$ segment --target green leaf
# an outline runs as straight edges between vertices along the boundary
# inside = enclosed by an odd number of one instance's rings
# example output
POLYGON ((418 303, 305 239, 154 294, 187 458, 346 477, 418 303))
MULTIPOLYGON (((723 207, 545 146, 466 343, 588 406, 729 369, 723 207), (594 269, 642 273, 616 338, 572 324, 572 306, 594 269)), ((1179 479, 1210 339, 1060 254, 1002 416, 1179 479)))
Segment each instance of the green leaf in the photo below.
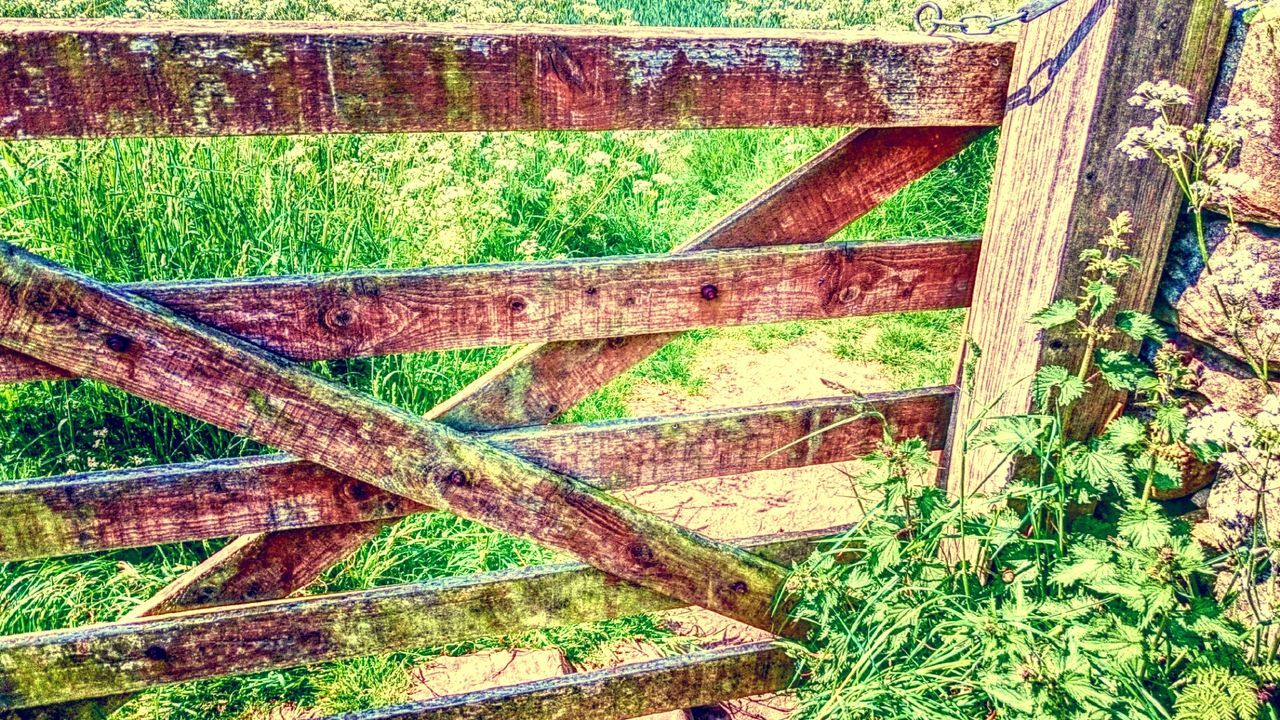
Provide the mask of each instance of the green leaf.
POLYGON ((1117 296, 1117 291, 1112 285, 1099 281, 1093 281, 1086 288, 1086 296, 1091 299, 1090 308, 1090 313, 1092 317, 1096 318, 1102 315, 1115 303, 1117 296))
POLYGON ((1067 558, 1060 562, 1051 579, 1057 585, 1068 586, 1080 583, 1088 587, 1096 583, 1113 578, 1115 573, 1112 549, 1100 541, 1089 538, 1085 538, 1069 547, 1067 558))
POLYGON ((1120 537, 1130 541, 1136 548, 1149 550, 1158 548, 1168 543, 1171 537, 1172 525, 1159 506, 1149 501, 1136 501, 1129 505, 1121 514, 1117 522, 1117 530, 1120 537))
POLYGON ((901 543, 895 535, 884 535, 867 539, 867 552, 874 560, 873 568, 875 573, 882 573, 886 570, 898 564, 901 558, 901 543))
POLYGON ((1157 343, 1166 343, 1168 338, 1165 331, 1157 321, 1148 314, 1136 311, 1126 310, 1116 314, 1115 326, 1135 341, 1150 340, 1157 343))
POLYGON ((1141 359, 1131 353, 1109 349, 1100 349, 1096 354, 1095 358, 1100 372, 1105 382, 1114 389, 1130 391, 1137 389, 1141 383, 1154 378, 1153 372, 1141 359))
POLYGON ((1183 481, 1182 470, 1180 465, 1167 458, 1157 456, 1154 467, 1154 485, 1157 490, 1172 490, 1181 487, 1183 481))
POLYGON ((1025 455, 1033 453, 1041 437, 1048 426, 1051 419, 1043 415, 1020 415, 995 419, 984 425, 974 437, 973 441, 974 447, 992 446, 1004 453, 1025 455))
POLYGON ((1096 496, 1109 487, 1123 493, 1131 484, 1131 479, 1127 471, 1128 457, 1121 448, 1104 442, 1094 442, 1091 447, 1076 442, 1063 454, 1060 470, 1070 481, 1090 496, 1096 496))
POLYGON ((1081 466, 1084 477, 1091 483, 1102 488, 1109 487, 1118 489, 1129 486, 1131 479, 1127 471, 1127 456, 1122 450, 1104 443, 1100 443, 1083 454, 1081 466))
POLYGON ((1154 425, 1163 432, 1167 433, 1166 437, 1179 441, 1185 437, 1188 427, 1188 422, 1182 408, 1175 405, 1165 405, 1157 408, 1155 412, 1154 425))
POLYGON ((1032 325, 1047 329, 1057 327, 1071 322, 1077 319, 1079 308, 1074 300, 1068 299, 1060 299, 1032 315, 1029 321, 1032 325))
POLYGON ((1060 407, 1069 405, 1082 396, 1087 388, 1085 384, 1063 367, 1059 366, 1045 366, 1036 373, 1031 384, 1031 391, 1034 402, 1041 410, 1045 410, 1054 388, 1058 390, 1058 403, 1060 407))
POLYGON ((1144 440, 1146 433, 1145 427, 1141 421, 1131 416, 1123 416, 1113 420, 1109 423, 1103 436, 1104 441, 1118 448, 1127 448, 1140 443, 1144 440))

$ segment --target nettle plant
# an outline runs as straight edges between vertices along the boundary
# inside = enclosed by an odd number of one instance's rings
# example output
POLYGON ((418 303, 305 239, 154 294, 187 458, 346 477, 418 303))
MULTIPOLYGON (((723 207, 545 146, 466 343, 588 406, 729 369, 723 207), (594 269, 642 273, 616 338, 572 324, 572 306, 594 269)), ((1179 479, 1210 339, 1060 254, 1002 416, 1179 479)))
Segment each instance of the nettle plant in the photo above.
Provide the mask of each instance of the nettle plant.
POLYGON ((1271 359, 1280 347, 1280 308, 1270 307, 1263 299, 1275 296, 1277 280, 1246 252, 1211 254, 1206 241, 1206 208, 1215 207, 1227 215, 1226 243, 1238 248, 1243 227, 1236 221, 1233 203, 1240 193, 1257 184, 1255 179, 1229 169, 1245 142, 1266 136, 1271 130, 1271 113, 1248 100, 1225 108, 1211 122, 1186 127, 1169 122, 1169 109, 1190 102, 1187 90, 1167 83, 1144 83, 1130 102, 1156 114, 1151 125, 1133 129, 1119 149, 1137 161, 1153 156, 1170 171, 1186 198, 1205 272, 1198 282, 1208 287, 1233 345, 1233 354, 1247 362, 1263 398, 1257 411, 1247 414, 1210 405, 1190 421, 1190 434, 1198 446, 1208 449, 1222 467, 1221 484, 1230 484, 1241 497, 1237 517, 1196 527, 1201 540, 1234 554, 1228 586, 1246 588, 1243 609, 1256 629, 1251 653, 1274 658, 1280 643, 1280 631, 1269 630, 1275 612, 1253 596, 1258 580, 1274 583, 1271 570, 1280 557, 1280 529, 1267 519, 1280 505, 1275 495, 1280 474, 1280 398, 1273 392, 1271 359), (1263 637, 1271 635, 1263 649, 1263 637))
MULTIPOLYGON (((1117 288, 1139 264, 1127 251, 1133 218, 1122 213, 1095 246, 1083 252, 1080 291, 1033 314, 1029 322, 1047 332, 1073 336, 1084 348, 1077 367, 1045 366, 1031 377, 1031 412, 993 417, 989 408, 958 438, 958 452, 995 451, 1012 471, 1013 481, 989 497, 972 497, 962 461, 956 498, 931 485, 934 467, 924 442, 894 442, 888 428, 859 485, 878 498, 855 528, 797 568, 787 589, 796 601, 794 612, 816 628, 808 642, 791 646, 807 680, 798 692, 803 716, 817 718, 1170 718, 1174 720, 1280 718, 1278 632, 1264 644, 1266 620, 1259 612, 1247 626, 1233 610, 1260 576, 1272 572, 1272 552, 1258 531, 1212 558, 1187 525, 1151 499, 1158 491, 1180 487, 1188 461, 1216 459, 1263 484, 1280 466, 1280 398, 1271 396, 1255 419, 1206 409, 1189 422, 1192 373, 1160 324, 1146 314, 1116 308, 1117 288), (1131 414, 1112 418, 1096 436, 1076 437, 1069 431, 1072 409, 1092 389, 1102 387, 1127 394, 1131 414), (1154 349, 1149 363, 1128 349, 1140 343, 1154 349)), ((1187 91, 1167 83, 1146 83, 1131 102, 1157 113, 1150 126, 1135 128, 1119 149, 1134 159, 1155 156, 1173 172, 1189 203, 1206 266, 1210 263, 1202 216, 1208 205, 1224 206, 1251 181, 1228 168, 1246 138, 1267 131, 1268 116, 1254 104, 1227 108, 1212 122, 1186 127, 1171 123, 1167 110, 1191 102, 1187 91)), ((970 347, 969 363, 979 362, 980 350, 970 347)))
POLYGON ((799 694, 804 716, 819 718, 1231 718, 1276 717, 1270 695, 1275 669, 1246 655, 1247 629, 1227 617, 1226 604, 1213 595, 1214 564, 1181 521, 1170 518, 1150 497, 1155 489, 1179 484, 1181 457, 1192 448, 1182 396, 1189 380, 1184 365, 1157 323, 1144 313, 1115 311, 1116 287, 1137 265, 1125 242, 1131 222, 1127 215, 1114 219, 1106 236, 1080 257, 1086 268, 1077 297, 1058 301, 1032 316, 1035 326, 1076 336, 1087 349, 1078 367, 1045 366, 1032 377, 1033 412, 981 418, 963 436, 961 451, 994 448, 1016 469, 1014 479, 1003 491, 984 498, 954 498, 929 483, 933 468, 926 446, 917 439, 895 444, 887 433, 860 484, 879 498, 854 530, 798 568, 787 588, 798 602, 795 612, 817 628, 807 644, 793 646, 807 679, 799 694), (1144 414, 1113 419, 1100 435, 1078 440, 1067 433, 1072 407, 1097 384, 1133 394, 1144 414), (1115 345, 1120 338, 1162 344, 1152 365, 1115 345), (1093 512, 1075 518, 1075 509, 1103 500, 1093 512))

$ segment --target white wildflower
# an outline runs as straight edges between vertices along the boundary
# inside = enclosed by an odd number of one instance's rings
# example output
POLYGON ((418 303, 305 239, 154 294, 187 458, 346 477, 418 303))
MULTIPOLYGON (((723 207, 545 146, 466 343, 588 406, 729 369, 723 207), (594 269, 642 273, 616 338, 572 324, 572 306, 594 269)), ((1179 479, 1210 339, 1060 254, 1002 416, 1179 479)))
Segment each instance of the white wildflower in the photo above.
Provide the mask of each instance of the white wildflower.
POLYGON ((1129 104, 1150 110, 1159 111, 1171 106, 1180 105, 1187 105, 1191 103, 1191 97, 1188 89, 1179 85, 1172 84, 1165 80, 1161 80, 1157 82, 1144 82, 1136 89, 1135 93, 1129 100, 1129 104))

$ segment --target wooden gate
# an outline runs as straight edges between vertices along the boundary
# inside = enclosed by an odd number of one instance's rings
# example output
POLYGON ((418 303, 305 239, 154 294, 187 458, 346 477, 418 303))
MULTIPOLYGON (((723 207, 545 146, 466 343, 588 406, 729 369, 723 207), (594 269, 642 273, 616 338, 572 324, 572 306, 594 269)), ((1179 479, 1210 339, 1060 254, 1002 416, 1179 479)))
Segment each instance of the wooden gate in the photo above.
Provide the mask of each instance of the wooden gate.
MULTIPOLYGON (((845 32, 198 22, 4 21, 0 36, 0 138, 502 130, 818 126, 860 127, 669 255, 110 286, 5 244, 0 263, 0 382, 94 378, 288 454, 42 478, 0 485, 0 561, 16 560, 238 535, 236 540, 121 621, 0 639, 0 708, 23 717, 92 717, 150 686, 432 645, 695 604, 780 635, 800 635, 776 603, 788 564, 837 529, 721 544, 612 498, 618 488, 854 459, 875 447, 880 425, 867 419, 808 436, 859 411, 846 396, 652 419, 551 426, 548 422, 686 329, 968 306, 976 286, 1022 267, 1009 261, 1029 244, 998 228, 980 263, 976 238, 946 238, 863 245, 823 241, 1002 121, 1016 133, 1032 112, 1051 141, 1075 148, 1072 129, 1100 147, 1122 130, 1120 120, 1102 120, 1122 96, 1114 72, 1124 57, 1204 90, 1216 68, 1225 13, 1203 12, 1201 27, 1179 18, 1157 39, 1131 30, 1173 2, 1073 0, 1024 37, 1016 64, 1013 42, 845 32), (581 562, 329 595, 288 598, 398 517, 438 508, 574 554, 581 562), (320 378, 295 362, 518 343, 529 346, 422 418, 320 378), (1008 90, 1114 89, 1081 116, 1032 98, 1005 119, 1008 90)), ((793 679, 790 662, 774 643, 758 643, 375 711, 370 718, 626 717, 782 689, 793 679)), ((868 397, 900 437, 922 436, 937 450, 946 443, 956 389, 949 386, 868 397)), ((1098 177, 1101 151, 1054 158, 1056 173, 1023 176, 1034 187, 1098 177)), ((973 311, 974 322, 1005 321, 1025 307, 1014 291, 973 311)), ((1075 230, 1043 243, 1053 288, 1075 230)), ((1029 164, 1029 139, 1003 143, 1000 163, 1029 164)), ((1134 201, 1136 181, 1104 177, 1109 200, 1134 201)), ((1157 255, 1170 230, 1162 220, 1143 253, 1157 255)), ((1174 208, 1171 188, 1153 201, 1174 208)), ((992 222, 1007 217, 996 198, 992 222)))

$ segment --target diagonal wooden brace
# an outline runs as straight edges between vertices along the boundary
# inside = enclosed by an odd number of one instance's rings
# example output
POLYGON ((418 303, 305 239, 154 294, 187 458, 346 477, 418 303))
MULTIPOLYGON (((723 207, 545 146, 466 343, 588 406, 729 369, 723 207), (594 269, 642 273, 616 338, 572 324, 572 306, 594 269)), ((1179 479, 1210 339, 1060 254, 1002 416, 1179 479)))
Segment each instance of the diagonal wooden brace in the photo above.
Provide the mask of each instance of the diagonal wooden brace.
POLYGON ((315 376, 305 369, 240 340, 192 322, 150 302, 54 265, 8 243, 0 245, 0 345, 23 352, 57 367, 106 382, 141 397, 401 495, 570 552, 600 570, 766 630, 798 633, 798 627, 774 620, 774 601, 786 574, 779 565, 673 525, 576 480, 535 465, 512 454, 315 376))

